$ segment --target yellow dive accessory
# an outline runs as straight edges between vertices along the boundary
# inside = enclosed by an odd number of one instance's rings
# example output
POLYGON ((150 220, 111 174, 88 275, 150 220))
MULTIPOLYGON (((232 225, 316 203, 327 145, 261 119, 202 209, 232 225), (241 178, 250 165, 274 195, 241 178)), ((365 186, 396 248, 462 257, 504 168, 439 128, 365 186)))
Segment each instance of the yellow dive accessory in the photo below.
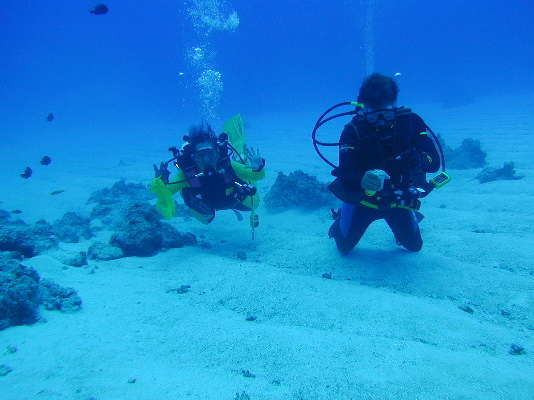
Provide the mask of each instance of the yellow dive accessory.
POLYGON ((447 172, 443 171, 442 172, 435 176, 430 180, 430 182, 434 187, 439 189, 440 188, 444 186, 450 182, 452 178, 451 177, 447 172))
POLYGON ((173 194, 167 187, 163 181, 159 176, 151 182, 150 186, 151 192, 155 194, 157 198, 156 208, 161 215, 166 219, 170 219, 174 217, 176 213, 176 204, 173 198, 173 194))
POLYGON ((240 114, 237 114, 225 123, 223 127, 223 131, 228 135, 229 141, 232 146, 241 157, 245 160, 245 144, 246 139, 245 134, 244 123, 242 118, 240 114))

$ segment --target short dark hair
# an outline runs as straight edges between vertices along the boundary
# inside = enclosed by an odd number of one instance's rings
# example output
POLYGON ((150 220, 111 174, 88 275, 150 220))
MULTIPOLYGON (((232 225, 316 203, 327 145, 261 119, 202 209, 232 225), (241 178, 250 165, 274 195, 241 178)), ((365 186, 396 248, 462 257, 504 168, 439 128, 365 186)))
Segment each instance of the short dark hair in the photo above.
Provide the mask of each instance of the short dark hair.
POLYGON ((192 126, 189 130, 188 135, 184 138, 187 142, 193 146, 193 147, 200 143, 209 142, 216 143, 217 139, 216 135, 211 126, 206 123, 201 123, 203 124, 192 126))
POLYGON ((399 88, 396 81, 391 77, 378 73, 373 73, 366 78, 359 89, 358 102, 363 104, 367 107, 377 109, 386 107, 395 103, 397 99, 399 91, 399 88))

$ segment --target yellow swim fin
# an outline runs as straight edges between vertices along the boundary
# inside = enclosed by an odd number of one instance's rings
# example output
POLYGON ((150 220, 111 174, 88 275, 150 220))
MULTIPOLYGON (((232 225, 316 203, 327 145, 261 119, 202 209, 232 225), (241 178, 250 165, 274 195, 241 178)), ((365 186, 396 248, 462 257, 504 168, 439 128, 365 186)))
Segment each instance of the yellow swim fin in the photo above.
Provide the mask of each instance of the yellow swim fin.
POLYGON ((156 209, 165 219, 169 219, 173 218, 176 214, 176 204, 173 198, 172 192, 167 188, 165 184, 161 178, 155 178, 150 185, 151 192, 155 194, 157 198, 156 209))
POLYGON ((228 135, 229 141, 242 158, 245 159, 245 150, 246 138, 243 119, 239 113, 225 123, 223 127, 223 131, 228 135))

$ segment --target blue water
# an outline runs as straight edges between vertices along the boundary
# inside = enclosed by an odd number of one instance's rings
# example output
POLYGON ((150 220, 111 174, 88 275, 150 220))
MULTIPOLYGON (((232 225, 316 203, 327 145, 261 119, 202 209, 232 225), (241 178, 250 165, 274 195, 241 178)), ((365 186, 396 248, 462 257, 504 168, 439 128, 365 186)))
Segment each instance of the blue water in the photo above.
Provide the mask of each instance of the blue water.
MULTIPOLYGON (((146 1, 104 0, 111 10, 105 16, 88 13, 98 0, 1 0, 0 9, 0 207, 32 223, 43 218, 52 223, 68 211, 89 215, 94 205, 85 203, 91 194, 122 179, 147 184, 153 177, 152 164, 171 157, 166 148, 179 143, 188 126, 207 118, 219 133, 224 120, 239 112, 244 116, 249 144, 259 147, 267 162, 267 178, 257 184, 263 199, 279 173, 302 169, 326 183, 331 177, 329 168, 314 153, 309 135, 316 118, 330 105, 356 98, 358 87, 370 69, 390 75, 401 73, 399 104, 412 107, 453 147, 467 137, 480 140, 491 168, 513 161, 523 179, 480 184, 474 179, 479 170, 455 170, 451 184, 424 199, 424 251, 415 255, 398 252, 386 224, 374 223, 350 257, 341 257, 327 234, 331 221, 328 208, 310 212, 290 210, 274 215, 259 206, 260 226, 251 242, 247 217, 240 223, 230 211, 221 211, 208 227, 188 218, 176 218, 170 222, 181 231, 194 233, 206 246, 178 248, 145 258, 130 257, 110 262, 90 261, 90 267, 66 268, 61 257, 88 249, 94 240, 73 244, 61 243, 60 249, 24 261, 45 277, 80 291, 84 308, 73 315, 45 312, 48 322, 0 331, 0 376, 7 365, 14 370, 0 379, 0 399, 129 399, 339 400, 358 399, 532 399, 534 383, 533 251, 534 201, 533 167, 534 129, 534 0, 451 0, 443 2, 416 0, 161 0, 146 1), (236 30, 195 30, 190 11, 191 4, 214 5, 226 19, 235 10, 240 22, 236 30), (198 79, 206 73, 216 81, 202 93, 198 79), (526 347, 525 355, 510 355, 512 343, 526 347), (35 170, 30 180, 18 176, 28 164, 35 170), (45 153, 53 158, 50 167, 38 164, 45 153), (190 283, 191 294, 171 292, 190 283), (16 355, 5 352, 8 345, 19 346, 16 355), (248 367, 258 378, 242 375, 248 367)), ((339 119, 323 127, 320 134, 336 140, 345 120, 339 119)), ((99 241, 108 241, 110 232, 95 223, 99 241)), ((336 163, 337 147, 323 150, 336 163)))
MULTIPOLYGON (((200 120, 200 100, 194 84, 195 74, 188 69, 185 52, 199 40, 182 1, 159 0, 149 3, 108 0, 109 14, 97 16, 87 13, 97 2, 3 0, 0 30, 0 133, 9 140, 54 138, 60 142, 79 135, 95 142, 112 139, 129 140, 152 126, 189 124, 200 120), (55 130, 43 120, 49 111, 56 114, 55 130)), ((208 39, 216 53, 212 64, 222 73, 224 88, 217 112, 221 119, 240 111, 246 115, 299 111, 317 113, 335 102, 353 98, 365 73, 363 28, 365 8, 359 1, 279 0, 265 2, 237 0, 227 4, 227 10, 237 10, 241 23, 235 32, 216 32, 208 39)), ((418 104, 430 101, 452 107, 475 101, 480 97, 529 92, 534 89, 534 55, 532 51, 534 7, 529 0, 518 0, 511 2, 450 0, 446 2, 396 1, 376 0, 373 20, 375 69, 388 74, 401 71, 401 102, 418 104)))

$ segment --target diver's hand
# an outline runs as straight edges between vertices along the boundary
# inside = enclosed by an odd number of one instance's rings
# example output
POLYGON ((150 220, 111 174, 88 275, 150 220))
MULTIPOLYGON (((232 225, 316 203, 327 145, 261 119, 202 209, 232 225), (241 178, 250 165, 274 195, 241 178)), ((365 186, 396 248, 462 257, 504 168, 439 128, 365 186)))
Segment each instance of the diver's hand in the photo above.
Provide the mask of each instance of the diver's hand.
POLYGON ((260 171, 264 168, 265 164, 265 159, 261 157, 259 149, 253 150, 255 149, 245 146, 244 148, 246 159, 246 163, 245 167, 249 168, 256 172, 260 171))
POLYGON ((376 192, 382 190, 383 186, 384 179, 389 178, 386 172, 381 170, 370 170, 365 173, 361 181, 361 186, 364 191, 376 192))
POLYGON ((155 175, 155 178, 161 178, 162 181, 166 184, 170 183, 169 182, 170 173, 165 163, 161 162, 159 168, 154 163, 153 166, 154 171, 155 175))

